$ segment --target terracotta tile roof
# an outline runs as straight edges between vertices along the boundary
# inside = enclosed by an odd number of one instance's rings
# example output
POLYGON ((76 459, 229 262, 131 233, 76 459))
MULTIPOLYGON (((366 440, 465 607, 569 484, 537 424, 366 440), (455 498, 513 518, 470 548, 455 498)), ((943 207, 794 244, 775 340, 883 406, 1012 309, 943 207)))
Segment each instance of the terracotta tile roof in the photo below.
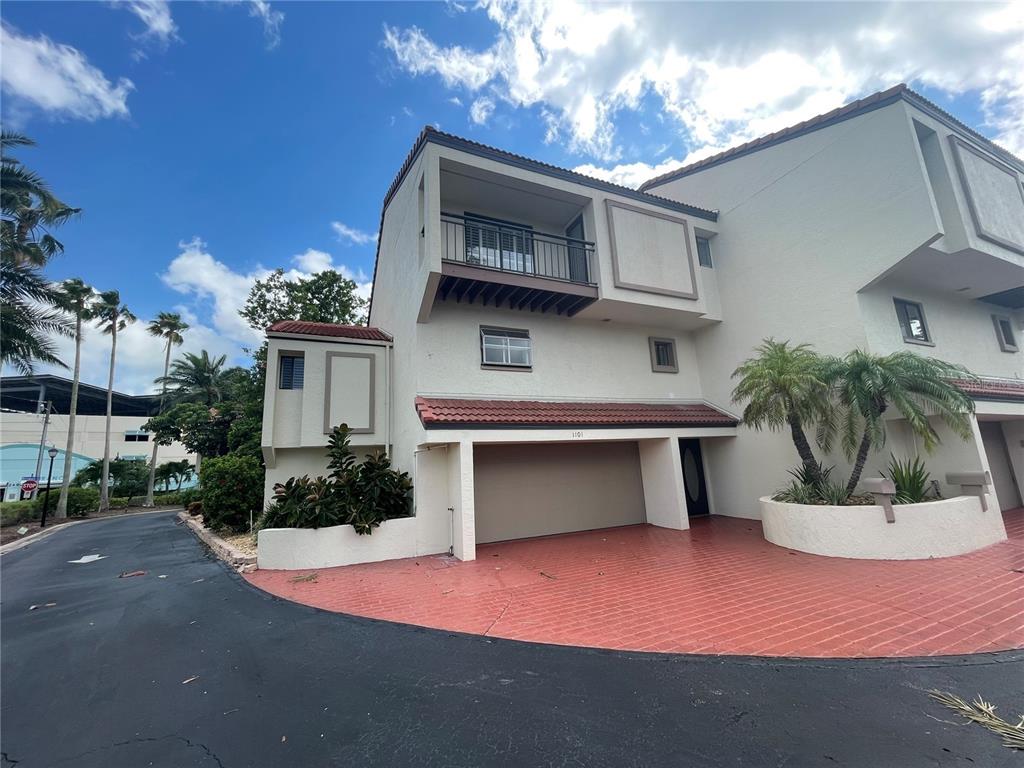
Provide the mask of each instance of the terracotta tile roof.
POLYGON ((367 326, 334 324, 292 320, 274 322, 267 330, 268 334, 279 333, 321 336, 362 340, 385 341, 392 341, 392 337, 381 329, 367 326))
POLYGON ((979 141, 1003 159, 1021 167, 1022 161, 1004 148, 996 144, 937 105, 912 90, 905 84, 899 84, 888 89, 880 91, 825 113, 759 138, 650 179, 639 186, 639 190, 646 191, 651 187, 681 177, 734 158, 844 120, 903 99, 927 111, 936 112, 938 117, 979 141))
POLYGON ((955 382, 960 389, 974 399, 1024 402, 1024 380, 1010 379, 981 378, 973 381, 959 381, 955 382))
POLYGON ((688 404, 601 402, 494 400, 416 397, 415 405, 422 422, 426 427, 479 426, 539 427, 580 426, 605 427, 700 426, 729 427, 737 425, 736 418, 705 404, 688 404))

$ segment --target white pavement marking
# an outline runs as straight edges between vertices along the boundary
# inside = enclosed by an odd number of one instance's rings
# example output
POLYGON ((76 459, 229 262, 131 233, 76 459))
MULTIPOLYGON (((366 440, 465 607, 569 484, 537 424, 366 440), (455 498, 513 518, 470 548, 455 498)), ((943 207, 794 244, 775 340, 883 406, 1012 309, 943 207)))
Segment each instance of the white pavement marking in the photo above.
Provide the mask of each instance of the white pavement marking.
POLYGON ((69 563, 76 564, 82 564, 94 562, 98 560, 105 559, 107 556, 91 554, 87 555, 83 555, 80 559, 76 560, 68 561, 69 563))

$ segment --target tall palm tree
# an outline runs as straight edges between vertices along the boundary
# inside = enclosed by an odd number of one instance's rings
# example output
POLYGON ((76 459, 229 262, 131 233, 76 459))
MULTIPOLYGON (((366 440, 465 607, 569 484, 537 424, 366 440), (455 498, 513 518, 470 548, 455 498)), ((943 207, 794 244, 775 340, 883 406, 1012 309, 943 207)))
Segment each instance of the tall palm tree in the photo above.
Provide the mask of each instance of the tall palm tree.
MULTIPOLYGON (((976 377, 962 366, 908 352, 899 352, 884 356, 873 355, 858 348, 842 358, 827 358, 823 364, 823 376, 830 385, 840 408, 841 445, 848 458, 855 460, 846 490, 852 494, 860 480, 869 451, 883 447, 886 439, 886 423, 884 416, 890 407, 894 407, 922 440, 926 450, 930 451, 941 441, 929 418, 929 413, 940 418, 955 434, 967 440, 971 437, 970 415, 974 409, 973 400, 954 384, 954 380, 971 380, 976 377)), ((828 448, 835 428, 828 425, 819 435, 823 448, 828 448)))
POLYGON ((200 354, 186 353, 171 364, 169 372, 155 382, 170 388, 169 396, 173 402, 194 402, 212 406, 223 398, 225 384, 223 367, 226 361, 226 355, 212 358, 205 349, 200 354))
POLYGON ((74 278, 63 281, 61 285, 61 306, 75 318, 75 352, 68 422, 68 434, 64 457, 64 471, 60 495, 55 514, 56 518, 65 518, 67 514, 67 503, 72 474, 72 462, 80 375, 81 349, 83 338, 83 323, 91 317, 94 289, 84 283, 81 279, 74 278))
MULTIPOLYGON (((161 393, 158 413, 162 413, 167 389, 166 379, 169 372, 171 350, 173 346, 180 346, 183 342, 182 333, 190 327, 184 322, 178 313, 160 312, 156 319, 150 321, 147 327, 147 333, 165 341, 165 362, 161 386, 161 393)), ((158 446, 158 441, 153 440, 146 499, 143 506, 154 506, 154 488, 156 477, 158 446)))
POLYGON ((744 361, 731 376, 740 380, 733 392, 733 401, 746 403, 742 416, 743 422, 757 430, 767 427, 770 431, 778 431, 788 426, 794 444, 807 474, 816 483, 822 483, 820 464, 815 458, 804 428, 809 424, 829 420, 828 387, 822 375, 821 358, 806 344, 794 346, 768 338, 756 350, 757 356, 744 361))
POLYGON ((123 330, 136 319, 127 306, 121 303, 119 292, 114 289, 100 293, 93 310, 93 316, 99 321, 102 332, 111 336, 111 350, 107 394, 104 449, 100 494, 99 511, 103 512, 109 510, 110 436, 112 413, 112 401, 118 332, 123 330))

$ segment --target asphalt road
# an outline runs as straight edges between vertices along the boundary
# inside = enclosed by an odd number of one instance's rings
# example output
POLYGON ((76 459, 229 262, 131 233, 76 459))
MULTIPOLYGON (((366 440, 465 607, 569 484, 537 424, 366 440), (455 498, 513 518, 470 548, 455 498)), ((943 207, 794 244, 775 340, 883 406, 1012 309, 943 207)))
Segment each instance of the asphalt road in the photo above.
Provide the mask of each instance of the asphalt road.
POLYGON ((260 593, 217 561, 169 513, 83 523, 0 559, 2 640, 0 747, 5 767, 105 766, 464 766, 899 766, 1021 766, 1022 756, 1002 746, 995 734, 967 724, 926 696, 935 687, 969 697, 981 692, 1008 717, 1024 704, 1024 652, 945 660, 833 662, 635 654, 553 647, 465 636, 321 612, 260 593), (82 564, 68 563, 91 553, 105 558, 82 564), (118 578, 120 572, 146 570, 145 576, 118 578))

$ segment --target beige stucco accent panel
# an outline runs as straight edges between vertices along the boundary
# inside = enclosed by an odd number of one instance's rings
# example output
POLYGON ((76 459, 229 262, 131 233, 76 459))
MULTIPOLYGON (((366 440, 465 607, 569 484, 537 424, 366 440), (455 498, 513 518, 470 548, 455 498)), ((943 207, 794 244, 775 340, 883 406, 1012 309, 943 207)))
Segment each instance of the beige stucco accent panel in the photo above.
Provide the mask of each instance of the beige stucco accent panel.
POLYGON ((328 352, 326 366, 326 385, 327 396, 324 413, 324 433, 328 434, 334 426, 345 423, 350 427, 353 433, 370 433, 374 432, 375 354, 348 352, 328 352))
POLYGON ((636 442, 606 442, 585 444, 475 445, 475 488, 476 540, 481 543, 641 523, 645 521, 644 494, 638 448, 636 442))
POLYGON ((690 299, 697 299, 697 283, 694 269, 687 223, 685 219, 651 211, 611 200, 606 202, 614 281, 617 287, 690 299))

